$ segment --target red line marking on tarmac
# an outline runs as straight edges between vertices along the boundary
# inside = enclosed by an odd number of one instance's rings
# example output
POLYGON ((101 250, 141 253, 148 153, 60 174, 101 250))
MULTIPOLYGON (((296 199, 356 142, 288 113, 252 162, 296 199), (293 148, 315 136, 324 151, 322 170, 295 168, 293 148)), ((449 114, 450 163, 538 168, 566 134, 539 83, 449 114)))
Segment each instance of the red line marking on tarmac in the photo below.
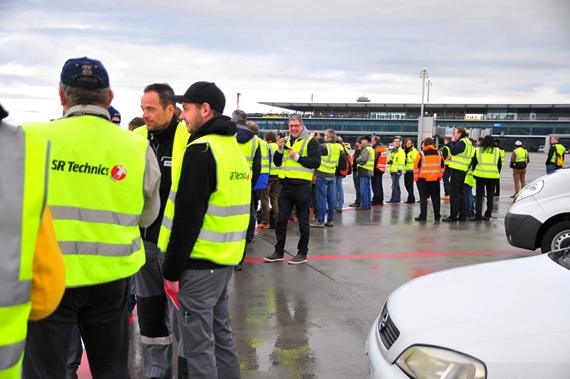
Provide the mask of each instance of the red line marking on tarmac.
MULTIPOLYGON (((409 253, 383 254, 371 254, 349 255, 309 255, 309 261, 332 260, 377 259, 410 258, 448 257, 477 256, 500 255, 513 255, 517 254, 530 255, 537 253, 530 251, 481 251, 479 252, 431 252, 409 253)), ((246 258, 245 263, 253 263, 264 262, 263 258, 246 258)))

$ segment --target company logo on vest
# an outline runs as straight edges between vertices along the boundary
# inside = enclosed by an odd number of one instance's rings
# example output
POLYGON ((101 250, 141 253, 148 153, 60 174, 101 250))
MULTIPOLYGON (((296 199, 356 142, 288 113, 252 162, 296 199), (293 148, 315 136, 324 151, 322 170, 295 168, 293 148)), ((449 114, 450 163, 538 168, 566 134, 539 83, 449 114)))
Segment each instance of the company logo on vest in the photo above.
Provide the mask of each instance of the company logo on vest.
POLYGON ((127 171, 125 167, 121 165, 114 165, 111 169, 100 164, 93 164, 71 161, 67 161, 54 159, 51 163, 51 170, 72 172, 84 174, 88 174, 106 176, 110 176, 113 181, 121 181, 126 177, 127 171))
POLYGON ((230 172, 230 180, 249 180, 249 172, 238 172, 232 171, 234 172, 230 172))
POLYGON ((126 177, 127 173, 125 167, 121 165, 115 165, 111 170, 111 177, 114 181, 118 181, 122 180, 126 177))

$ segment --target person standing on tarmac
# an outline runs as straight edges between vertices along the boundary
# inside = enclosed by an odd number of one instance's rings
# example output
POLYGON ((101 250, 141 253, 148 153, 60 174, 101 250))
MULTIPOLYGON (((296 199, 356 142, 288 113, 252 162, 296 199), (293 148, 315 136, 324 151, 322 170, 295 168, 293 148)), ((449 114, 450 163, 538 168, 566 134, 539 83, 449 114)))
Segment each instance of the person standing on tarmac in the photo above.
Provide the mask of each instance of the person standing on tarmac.
POLYGON ((302 118, 297 115, 292 115, 289 120, 289 130, 290 134, 288 138, 281 136, 277 139, 278 149, 274 156, 275 165, 282 168, 279 174, 281 188, 278 200, 279 211, 276 229, 276 241, 274 253, 263 258, 267 262, 278 262, 284 260, 285 245, 287 233, 287 225, 293 206, 295 206, 298 218, 300 237, 297 247, 297 254, 287 262, 291 264, 302 264, 307 262, 308 246, 310 236, 309 215, 309 205, 311 194, 311 182, 314 170, 320 167, 321 161, 320 144, 315 138, 311 137, 309 131, 305 128, 302 118))
POLYGON ((404 183, 406 190, 408 194, 407 198, 405 202, 411 204, 415 203, 414 188, 414 164, 416 157, 418 154, 418 150, 415 148, 412 140, 408 138, 405 141, 404 148, 404 152, 406 156, 405 167, 404 179, 404 183))
MULTIPOLYGON (((252 183, 250 207, 250 216, 246 239, 246 243, 253 243, 255 238, 255 233, 257 210, 257 206, 259 198, 258 191, 253 189, 260 175, 262 167, 262 157, 260 139, 246 125, 247 120, 246 113, 241 110, 235 110, 232 114, 231 120, 235 123, 237 128, 236 139, 240 148, 250 167, 250 171, 252 178, 251 185, 252 183)), ((243 263, 246 254, 247 246, 245 246, 240 263, 233 268, 237 271, 243 270, 243 263)))
POLYGON ((372 191, 373 195, 371 205, 384 205, 384 194, 382 181, 384 172, 385 174, 388 154, 386 147, 381 143, 379 136, 374 136, 372 139, 373 148, 375 153, 374 175, 371 179, 371 183, 372 191))
POLYGON ((1 121, 9 115, 0 104, 0 189, 0 243, 2 247, 0 254, 1 263, 0 268, 0 312, 2 319, 0 326, 0 378, 20 378, 25 345, 28 320, 33 321, 47 317, 56 309, 64 293, 65 287, 65 278, 63 257, 56 240, 51 213, 46 203, 50 146, 48 140, 1 121))
POLYGON ((417 184, 420 200, 420 215, 414 218, 417 221, 427 221, 427 199, 431 198, 434 214, 434 220, 438 221, 441 219, 440 208, 441 201, 440 196, 441 190, 440 181, 443 176, 445 166, 442 154, 435 148, 433 139, 430 136, 424 139, 422 151, 416 157, 414 161, 414 179, 417 184))
POLYGON ((451 141, 451 137, 444 137, 444 144, 441 149, 442 155, 444 159, 445 165, 445 169, 442 180, 443 184, 444 192, 443 200, 450 200, 450 183, 451 169, 449 168, 449 164, 451 160, 451 154, 450 150, 449 145, 451 141))
POLYGON ((510 166, 513 170, 513 177, 515 189, 515 193, 510 198, 514 198, 521 188, 526 187, 526 182, 525 178, 526 174, 526 167, 530 161, 528 151, 524 149, 523 145, 521 141, 515 141, 515 148, 512 152, 510 162, 510 166))
POLYGON ((317 216, 317 220, 313 223, 309 225, 312 227, 320 228, 329 227, 334 227, 334 212, 336 200, 336 190, 335 173, 339 160, 342 147, 336 143, 336 132, 332 129, 326 129, 324 133, 324 143, 320 144, 321 154, 321 165, 315 172, 316 178, 317 216), (325 215, 327 220, 325 221, 325 215))
MULTIPOLYGON (((179 122, 175 114, 176 103, 170 98, 174 93, 172 87, 165 83, 156 83, 145 86, 141 100, 142 117, 146 125, 138 128, 132 132, 146 138, 154 152, 161 172, 160 191, 160 211, 156 220, 149 226, 140 230, 145 249, 146 257, 145 265, 132 277, 138 302, 138 320, 141 336, 141 352, 144 375, 151 378, 169 378, 173 377, 172 360, 172 342, 168 325, 167 301, 161 267, 164 259, 164 255, 157 246, 160 228, 173 177, 179 175, 182 159, 189 135, 184 123, 179 122)), ((180 361, 184 358, 179 356, 179 365, 184 365, 180 361)))
POLYGON ((401 196, 400 179, 405 168, 406 155, 404 151, 400 145, 401 140, 399 136, 393 137, 393 147, 390 153, 387 164, 388 166, 388 171, 391 177, 391 198, 385 203, 400 204, 401 200, 401 196))
POLYGON ((476 192, 475 217, 470 219, 470 221, 486 221, 490 220, 493 208, 493 204, 494 200, 493 191, 496 186, 500 176, 500 167, 502 167, 502 156, 500 150, 490 134, 484 137, 482 144, 475 149, 472 159, 471 167, 473 167, 473 176, 476 181, 476 192), (485 214, 482 216, 482 205, 483 197, 486 197, 487 203, 485 214))
POLYGON ((159 192, 160 172, 153 152, 146 140, 112 123, 107 109, 113 98, 108 73, 100 61, 84 57, 67 60, 60 75, 59 96, 64 112, 63 118, 50 122, 25 125, 25 129, 42 135, 51 141, 52 147, 48 202, 53 214, 56 236, 64 257, 66 273, 66 291, 60 304, 54 313, 46 319, 29 324, 23 368, 24 378, 65 378, 71 332, 74 324, 78 324, 88 357, 90 369, 94 378, 129 378, 128 361, 129 343, 127 297, 127 278, 136 273, 144 264, 145 254, 138 226, 147 227, 157 218, 160 206, 159 192))
POLYGON ((546 173, 549 173, 563 167, 564 165, 564 160, 565 148, 559 141, 558 136, 550 136, 550 146, 545 164, 546 164, 546 173))
MULTIPOLYGON (((450 215, 442 220, 444 222, 466 221, 467 217, 466 202, 464 192, 464 185, 465 179, 473 154, 473 146, 464 127, 459 127, 454 129, 454 134, 450 143, 450 149, 451 155, 446 159, 450 160, 449 167, 451 171, 450 179, 450 215)), ((493 197, 493 191, 488 195, 493 197)))
POLYGON ((169 292, 177 295, 178 305, 174 312, 176 316, 173 327, 180 330, 179 350, 186 359, 189 378, 240 378, 240 364, 230 320, 228 284, 233 274, 233 268, 242 258, 248 224, 251 195, 251 177, 249 165, 241 151, 235 137, 237 128, 230 118, 222 115, 225 105, 225 96, 213 82, 196 82, 181 96, 171 96, 172 100, 183 103, 182 117, 191 136, 184 154, 180 176, 173 178, 172 188, 165 211, 158 245, 165 253, 163 272, 169 292))

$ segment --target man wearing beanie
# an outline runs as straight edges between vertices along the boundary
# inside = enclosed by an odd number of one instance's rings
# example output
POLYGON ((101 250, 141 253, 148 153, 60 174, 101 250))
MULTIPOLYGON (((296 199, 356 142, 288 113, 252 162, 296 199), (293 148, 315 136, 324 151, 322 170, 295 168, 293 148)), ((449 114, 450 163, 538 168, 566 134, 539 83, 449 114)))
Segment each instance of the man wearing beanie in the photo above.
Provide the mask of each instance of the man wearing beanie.
POLYGON ((184 121, 191 136, 184 154, 180 175, 173 174, 171 192, 166 205, 158 245, 165 253, 163 274, 169 293, 177 294, 178 308, 173 310, 173 325, 179 337, 179 349, 187 360, 188 377, 193 378, 240 378, 240 364, 230 322, 228 284, 233 273, 233 267, 239 263, 244 252, 246 232, 248 226, 251 194, 251 178, 249 166, 235 139, 236 124, 222 114, 225 106, 225 96, 213 82, 197 82, 190 86, 183 96, 171 96, 174 101, 182 103, 183 109, 180 118, 184 121))
POLYGON ((515 148, 512 153, 510 161, 510 166, 513 170, 513 176, 515 189, 515 193, 510 198, 514 198, 519 191, 526 185, 525 174, 526 176, 526 167, 530 161, 528 151, 524 149, 521 141, 515 141, 515 148))
POLYGON ((84 57, 67 60, 62 69, 58 91, 64 114, 62 118, 51 122, 24 125, 24 129, 50 139, 51 147, 48 202, 53 215, 56 237, 64 258, 66 289, 61 303, 52 315, 41 321, 29 323, 22 377, 29 378, 65 378, 69 345, 73 326, 77 323, 89 358, 89 365, 93 378, 130 378, 128 367, 129 339, 127 304, 128 278, 138 271, 145 261, 145 253, 139 229, 150 225, 158 215, 160 205, 159 190, 160 171, 152 150, 144 139, 111 123, 108 108, 113 98, 107 71, 100 61, 84 57))

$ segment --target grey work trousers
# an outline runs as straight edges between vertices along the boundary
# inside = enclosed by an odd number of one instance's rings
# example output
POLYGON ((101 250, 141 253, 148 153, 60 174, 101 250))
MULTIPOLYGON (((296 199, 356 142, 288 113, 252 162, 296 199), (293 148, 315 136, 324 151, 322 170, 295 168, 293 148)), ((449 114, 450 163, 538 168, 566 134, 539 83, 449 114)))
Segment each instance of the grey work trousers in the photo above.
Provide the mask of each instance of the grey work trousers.
POLYGON ((185 269, 179 281, 178 299, 179 303, 177 325, 172 328, 177 328, 180 334, 179 347, 179 355, 183 355, 187 363, 189 377, 193 379, 202 378, 240 378, 240 365, 230 321, 229 304, 229 299, 227 287, 233 273, 233 265, 217 269, 194 270, 185 269))

